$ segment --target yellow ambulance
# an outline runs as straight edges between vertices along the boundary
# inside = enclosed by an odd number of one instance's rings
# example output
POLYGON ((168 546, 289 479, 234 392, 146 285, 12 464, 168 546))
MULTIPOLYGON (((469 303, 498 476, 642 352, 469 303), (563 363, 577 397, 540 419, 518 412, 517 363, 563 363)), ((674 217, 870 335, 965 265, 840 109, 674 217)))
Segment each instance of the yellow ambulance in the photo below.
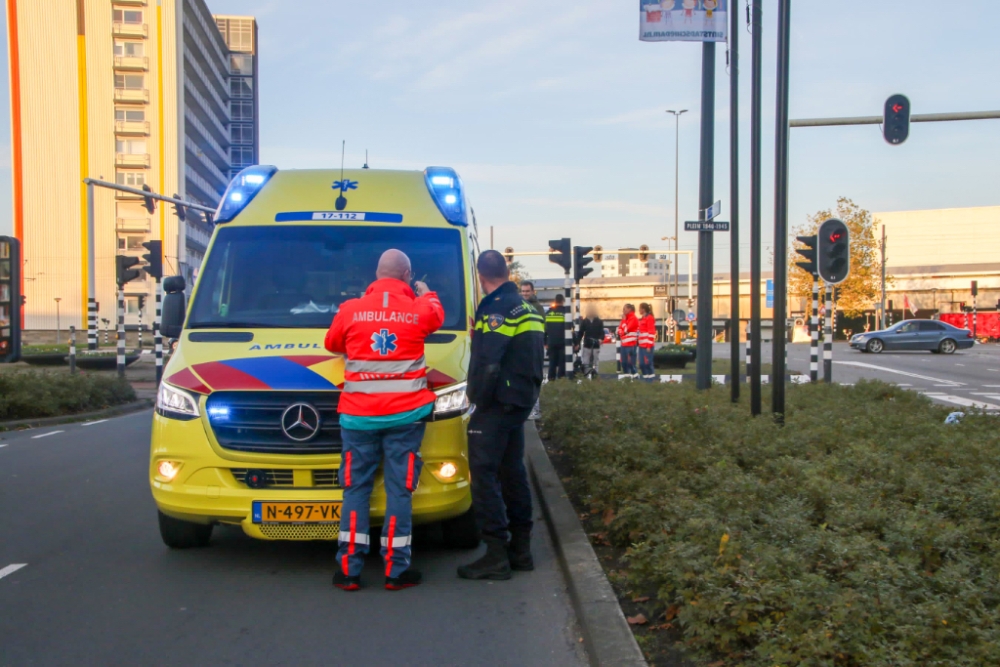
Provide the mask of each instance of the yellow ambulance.
MULTIPOLYGON (((274 540, 337 540, 342 493, 338 475, 342 448, 336 405, 343 383, 344 359, 324 350, 324 335, 342 302, 361 296, 372 281, 379 256, 388 248, 398 248, 410 256, 414 278, 425 281, 438 295, 445 309, 444 326, 427 340, 428 384, 438 396, 422 443, 423 471, 413 498, 414 523, 442 522, 445 541, 455 547, 473 547, 479 542, 471 507, 466 431, 470 408, 465 391, 471 341, 470 330, 479 296, 474 261, 479 250, 475 222, 458 175, 451 168, 431 167, 421 172, 370 170, 288 170, 256 165, 243 170, 228 187, 215 216, 216 227, 188 303, 184 278, 164 279, 162 334, 177 341, 159 388, 153 420, 149 474, 163 542, 171 548, 206 546, 216 524, 239 526, 250 537, 274 540)), ((372 498, 372 521, 377 525, 385 510, 385 495, 380 472, 372 498)))

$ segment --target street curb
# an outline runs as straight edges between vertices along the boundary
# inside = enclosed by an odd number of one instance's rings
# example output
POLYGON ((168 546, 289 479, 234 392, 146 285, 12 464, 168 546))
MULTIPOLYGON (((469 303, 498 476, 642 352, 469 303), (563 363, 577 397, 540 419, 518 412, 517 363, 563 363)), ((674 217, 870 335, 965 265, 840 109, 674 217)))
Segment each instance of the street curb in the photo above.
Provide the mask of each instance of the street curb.
POLYGON ((103 418, 122 415, 147 409, 153 406, 153 402, 148 399, 141 399, 130 403, 92 412, 78 413, 54 417, 20 420, 0 421, 0 431, 7 431, 76 422, 99 418, 103 418))
POLYGON ((567 581, 570 597, 582 630, 584 643, 591 664, 597 666, 647 666, 646 661, 627 622, 614 592, 542 443, 534 423, 530 421, 525 424, 525 446, 530 472, 557 554, 559 562, 567 581))

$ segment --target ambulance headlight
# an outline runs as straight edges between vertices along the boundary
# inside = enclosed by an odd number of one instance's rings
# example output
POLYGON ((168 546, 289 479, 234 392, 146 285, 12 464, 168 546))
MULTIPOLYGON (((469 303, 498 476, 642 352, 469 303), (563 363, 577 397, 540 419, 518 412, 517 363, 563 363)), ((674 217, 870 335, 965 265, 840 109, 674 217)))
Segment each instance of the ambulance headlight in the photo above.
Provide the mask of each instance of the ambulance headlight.
POLYGON ((190 420, 199 417, 199 411, 196 399, 185 391, 174 387, 162 381, 157 395, 156 412, 162 416, 182 420, 190 420))
POLYGON ((462 382, 436 391, 437 396, 434 406, 434 419, 444 419, 458 416, 466 412, 469 408, 469 401, 466 393, 467 383, 462 382))
POLYGON ((466 203, 462 181, 453 169, 445 167, 428 167, 425 171, 425 179, 430 195, 446 220, 453 225, 467 226, 466 203))
POLYGON ((242 170, 230 183, 220 202, 219 206, 215 214, 215 223, 221 223, 228 222, 235 218, 250 202, 277 170, 275 166, 265 165, 254 165, 242 170))

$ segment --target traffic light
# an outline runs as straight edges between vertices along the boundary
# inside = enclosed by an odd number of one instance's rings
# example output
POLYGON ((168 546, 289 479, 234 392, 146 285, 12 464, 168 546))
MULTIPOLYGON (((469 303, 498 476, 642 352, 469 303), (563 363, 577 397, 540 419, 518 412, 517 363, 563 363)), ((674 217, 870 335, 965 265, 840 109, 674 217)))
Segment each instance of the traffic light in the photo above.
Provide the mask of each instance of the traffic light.
POLYGON ((158 279, 162 279, 162 242, 159 240, 151 240, 142 244, 149 252, 142 256, 148 265, 145 269, 146 273, 151 277, 158 279))
POLYGON ((3 324, 0 328, 0 363, 13 363, 19 360, 21 352, 22 328, 22 310, 26 299, 21 293, 21 281, 22 259, 20 242, 17 238, 9 236, 0 236, 0 316, 3 320, 3 324))
POLYGON ((797 236, 796 239, 806 247, 795 249, 797 253, 804 257, 808 261, 800 262, 796 262, 797 265, 811 275, 817 275, 817 266, 816 262, 817 256, 817 235, 809 236, 797 236))
MULTIPOLYGON (((144 206, 147 211, 151 214, 155 213, 156 204, 154 199, 148 196, 144 196, 144 206)), ((143 184, 141 189, 147 192, 152 192, 152 191, 148 184, 143 184)))
POLYGON ((603 255, 603 249, 601 245, 597 245, 593 247, 593 251, 592 255, 594 259, 598 263, 602 261, 603 255))
POLYGON ((978 296, 978 281, 974 280, 972 281, 971 282, 971 295, 974 297, 978 296))
POLYGON ((825 283, 833 285, 843 282, 848 275, 850 270, 849 231, 845 223, 838 219, 828 219, 820 225, 818 232, 817 263, 818 273, 825 283))
POLYGON ((562 267, 565 272, 569 272, 572 266, 571 245, 571 241, 568 237, 556 240, 549 240, 549 246, 550 250, 549 261, 562 267))
POLYGON ((649 249, 648 245, 642 244, 639 248, 638 259, 642 262, 647 262, 649 258, 649 252, 648 254, 649 249))
POLYGON ((138 309, 141 313, 144 309, 146 299, 146 295, 141 294, 137 296, 138 304, 138 309))
POLYGON ((902 144, 908 137, 910 118, 910 102, 906 96, 897 94, 889 97, 885 102, 883 124, 883 134, 886 142, 892 145, 902 144))
POLYGON ((575 282, 579 282, 588 275, 593 272, 593 268, 584 268, 589 264, 594 261, 593 258, 588 256, 594 248, 588 247, 573 246, 574 264, 574 278, 575 282))
MULTIPOLYGON (((186 207, 183 206, 176 203, 173 204, 175 214, 178 219, 182 222, 186 220, 186 207)), ((180 196, 176 193, 174 193, 173 198, 176 199, 180 199, 180 196)))
POLYGON ((117 283, 120 290, 125 284, 141 277, 142 273, 141 269, 134 269, 130 268, 140 263, 140 259, 137 257, 118 255, 116 257, 116 271, 117 283))
POLYGON ((514 249, 508 246, 505 249, 503 254, 507 264, 509 265, 513 263, 514 259, 514 249))

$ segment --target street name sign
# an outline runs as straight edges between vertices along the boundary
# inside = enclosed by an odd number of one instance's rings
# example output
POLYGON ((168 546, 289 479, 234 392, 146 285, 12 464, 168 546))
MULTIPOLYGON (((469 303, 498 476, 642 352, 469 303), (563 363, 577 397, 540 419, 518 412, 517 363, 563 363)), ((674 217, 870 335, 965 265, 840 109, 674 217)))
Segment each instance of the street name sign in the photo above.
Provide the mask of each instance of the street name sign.
POLYGON ((705 212, 705 220, 712 220, 716 217, 721 213, 721 199, 712 204, 705 212))
POLYGON ((722 221, 706 220, 704 221, 685 221, 685 231, 701 231, 712 232, 716 231, 725 232, 730 232, 730 223, 727 221, 722 221))

